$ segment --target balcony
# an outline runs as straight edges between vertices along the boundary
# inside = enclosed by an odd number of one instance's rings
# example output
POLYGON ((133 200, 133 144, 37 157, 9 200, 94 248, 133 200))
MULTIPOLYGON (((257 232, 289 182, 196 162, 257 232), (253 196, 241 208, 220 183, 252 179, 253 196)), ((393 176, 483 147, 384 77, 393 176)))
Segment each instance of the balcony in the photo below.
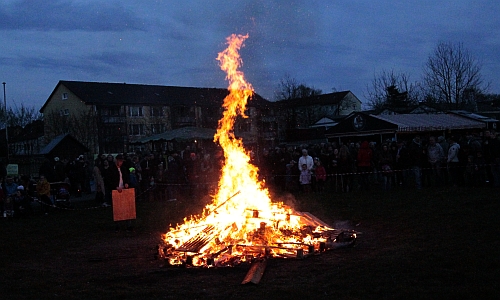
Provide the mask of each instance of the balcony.
POLYGON ((126 117, 124 116, 102 116, 101 119, 102 123, 108 124, 115 123, 125 123, 126 119, 126 117))

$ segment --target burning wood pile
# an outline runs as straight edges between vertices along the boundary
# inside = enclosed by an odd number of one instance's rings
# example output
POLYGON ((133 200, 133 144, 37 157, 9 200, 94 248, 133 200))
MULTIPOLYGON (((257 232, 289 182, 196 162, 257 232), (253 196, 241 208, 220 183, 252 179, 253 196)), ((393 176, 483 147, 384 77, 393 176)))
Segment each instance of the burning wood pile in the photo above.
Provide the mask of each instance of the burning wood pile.
POLYGON ((299 212, 281 202, 275 203, 271 201, 268 191, 258 179, 258 168, 250 163, 250 156, 243 146, 242 140, 235 137, 233 132, 234 124, 237 118, 247 118, 244 112, 248 100, 253 94, 253 87, 244 80, 243 73, 237 69, 242 64, 238 52, 248 36, 232 35, 227 39, 228 48, 217 56, 221 67, 227 74, 226 78, 230 83, 229 94, 224 100, 224 111, 214 138, 224 150, 225 161, 223 166, 217 194, 213 196, 213 202, 207 205, 200 216, 191 216, 165 234, 158 248, 158 256, 172 265, 180 265, 196 267, 214 267, 233 266, 246 262, 254 263, 270 257, 301 258, 331 249, 353 244, 357 235, 351 231, 337 230, 326 224, 308 212, 299 212))
POLYGON ((267 258, 296 258, 301 259, 308 256, 321 253, 325 251, 353 245, 356 239, 355 231, 334 229, 311 214, 306 212, 298 212, 278 202, 272 206, 272 218, 264 218, 259 215, 259 211, 248 209, 244 217, 246 224, 201 222, 189 228, 174 230, 166 234, 164 241, 158 248, 159 257, 166 260, 169 265, 180 265, 190 267, 220 267, 235 266, 245 262, 250 263, 267 258))

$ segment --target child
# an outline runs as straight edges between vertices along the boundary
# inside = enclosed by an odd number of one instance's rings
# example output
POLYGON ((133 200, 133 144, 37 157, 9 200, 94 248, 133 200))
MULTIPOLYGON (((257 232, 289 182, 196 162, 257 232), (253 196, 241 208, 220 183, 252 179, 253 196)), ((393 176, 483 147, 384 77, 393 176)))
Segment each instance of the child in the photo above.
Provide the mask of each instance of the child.
POLYGON ((300 183, 302 187, 302 189, 305 193, 309 193, 311 190, 311 173, 308 169, 306 164, 302 164, 300 176, 300 183))
POLYGON ((134 167, 130 167, 129 169, 130 173, 129 184, 129 188, 136 188, 138 185, 138 179, 136 173, 136 169, 134 167))

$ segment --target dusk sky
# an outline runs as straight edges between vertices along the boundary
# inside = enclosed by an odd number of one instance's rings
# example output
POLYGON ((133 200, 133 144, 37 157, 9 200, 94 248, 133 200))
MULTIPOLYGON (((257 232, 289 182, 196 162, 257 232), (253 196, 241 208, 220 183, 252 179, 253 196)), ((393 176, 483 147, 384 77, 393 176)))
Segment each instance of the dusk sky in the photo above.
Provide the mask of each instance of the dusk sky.
POLYGON ((337 90, 351 90, 364 104, 367 87, 377 73, 392 70, 409 74, 411 82, 420 80, 422 69, 427 59, 439 42, 461 43, 481 63, 483 80, 492 83, 489 92, 500 94, 500 0, 467 1, 463 0, 443 1, 436 0, 400 1, 313 0, 307 1, 281 0, 185 1, 91 0, 3 0, 0 6, 0 82, 6 82, 7 107, 23 104, 38 109, 45 103, 59 80, 69 80, 181 86, 228 88, 224 72, 218 67, 217 53, 225 49, 226 37, 232 34, 250 34, 241 53, 244 65, 242 70, 257 93, 272 101, 280 80, 286 76, 328 93, 337 90))

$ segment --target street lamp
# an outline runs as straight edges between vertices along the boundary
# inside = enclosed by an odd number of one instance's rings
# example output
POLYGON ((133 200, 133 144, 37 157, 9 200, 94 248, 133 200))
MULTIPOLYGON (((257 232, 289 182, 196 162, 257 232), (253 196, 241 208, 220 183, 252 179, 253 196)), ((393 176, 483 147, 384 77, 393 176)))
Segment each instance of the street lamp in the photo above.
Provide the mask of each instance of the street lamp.
POLYGON ((5 111, 4 109, 5 127, 6 146, 6 153, 7 163, 9 160, 9 152, 8 137, 8 133, 7 126, 8 128, 7 120, 8 122, 7 115, 7 111, 6 92, 6 82, 3 82, 3 91, 4 105, 5 111))

